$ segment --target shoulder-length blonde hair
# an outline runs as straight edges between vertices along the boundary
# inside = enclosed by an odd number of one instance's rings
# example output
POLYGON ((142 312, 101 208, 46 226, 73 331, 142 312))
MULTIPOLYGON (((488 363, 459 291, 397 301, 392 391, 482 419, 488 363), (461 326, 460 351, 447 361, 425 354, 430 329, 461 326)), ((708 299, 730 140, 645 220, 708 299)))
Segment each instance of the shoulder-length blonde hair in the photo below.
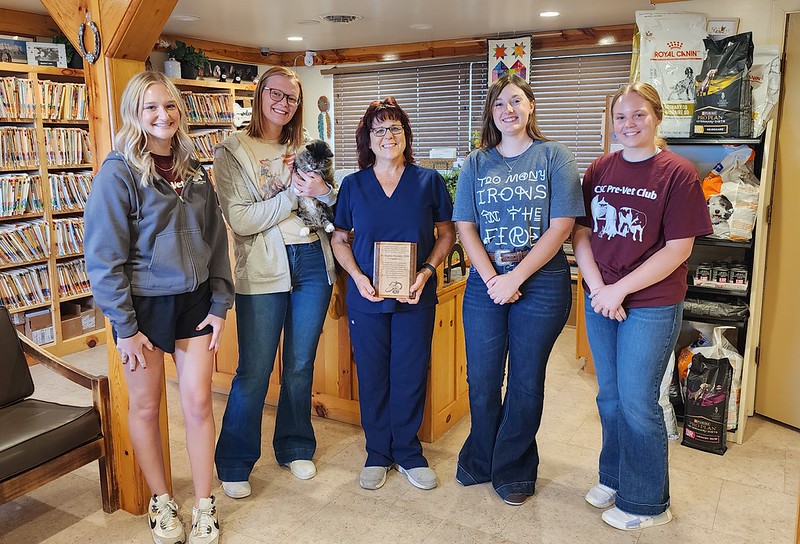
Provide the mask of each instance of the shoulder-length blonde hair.
MULTIPOLYGON (((502 134, 496 126, 493 119, 494 104, 505 87, 513 85, 519 88, 531 103, 535 104, 534 94, 529 84, 519 76, 514 73, 507 73, 495 81, 489 88, 482 115, 482 127, 480 147, 485 150, 495 147, 501 142, 502 134)), ((536 122, 536 111, 535 106, 528 119, 526 127, 526 133, 531 139, 544 141, 549 140, 541 132, 536 122)))
POLYGON ((246 134, 254 138, 263 138, 266 132, 265 122, 263 118, 263 110, 264 106, 263 93, 271 77, 280 75, 288 78, 297 84, 299 91, 299 103, 292 118, 282 129, 279 139, 279 143, 294 148, 299 148, 303 142, 303 93, 301 83, 296 73, 290 69, 282 66, 276 66, 271 68, 260 77, 254 93, 253 108, 250 124, 244 129, 246 134))
MULTIPOLYGON (((613 120, 613 114, 614 108, 618 100, 624 95, 630 93, 634 93, 638 95, 651 106, 656 117, 660 122, 663 118, 663 108, 659 93, 652 85, 641 81, 637 81, 623 86, 613 95, 611 103, 610 110, 613 120)), ((665 149, 668 147, 666 141, 656 133, 654 139, 655 147, 665 149)))
POLYGON ((188 129, 186 107, 177 88, 164 74, 154 71, 145 71, 137 74, 129 81, 121 97, 120 110, 122 125, 115 137, 115 147, 123 156, 131 167, 141 173, 141 185, 148 187, 157 176, 154 162, 150 153, 146 148, 147 134, 139 121, 139 115, 142 110, 145 92, 152 84, 163 84, 170 96, 176 103, 180 113, 180 120, 177 131, 173 137, 171 146, 174 164, 173 171, 178 179, 185 180, 197 174, 197 166, 192 160, 196 148, 188 134, 188 129))

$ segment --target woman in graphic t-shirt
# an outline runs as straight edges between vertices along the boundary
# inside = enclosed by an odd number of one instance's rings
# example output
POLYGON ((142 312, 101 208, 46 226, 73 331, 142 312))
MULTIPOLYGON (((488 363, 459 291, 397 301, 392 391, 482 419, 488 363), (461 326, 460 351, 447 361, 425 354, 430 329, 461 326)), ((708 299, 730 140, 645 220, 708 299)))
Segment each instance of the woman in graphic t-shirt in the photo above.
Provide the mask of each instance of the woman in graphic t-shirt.
POLYGON ((471 419, 471 431, 459 455, 456 478, 463 486, 489 482, 506 504, 518 506, 534 493, 539 459, 535 437, 541 420, 544 397, 545 366, 555 341, 565 325, 571 305, 570 271, 562 245, 571 232, 575 218, 585 214, 580 194, 579 175, 573 155, 564 145, 546 139, 538 129, 534 114, 535 102, 531 87, 516 74, 502 76, 490 87, 482 117, 481 148, 470 154, 460 173, 453 215, 463 244, 472 264, 465 291, 463 309, 471 419), (508 359, 508 377, 505 398, 501 394, 506 365, 508 359))
POLYGON ((624 150, 600 157, 585 171, 583 189, 588 216, 578 220, 573 233, 574 252, 583 276, 586 295, 586 327, 599 383, 597 399, 603 434, 599 466, 599 484, 586 493, 586 501, 598 508, 610 508, 601 515, 606 524, 628 531, 670 522, 667 434, 658 400, 660 383, 678 335, 687 283, 687 261, 695 238, 713 232, 695 167, 687 160, 663 148, 663 142, 655 134, 664 112, 656 89, 639 81, 621 88, 612 99, 613 129, 624 150))

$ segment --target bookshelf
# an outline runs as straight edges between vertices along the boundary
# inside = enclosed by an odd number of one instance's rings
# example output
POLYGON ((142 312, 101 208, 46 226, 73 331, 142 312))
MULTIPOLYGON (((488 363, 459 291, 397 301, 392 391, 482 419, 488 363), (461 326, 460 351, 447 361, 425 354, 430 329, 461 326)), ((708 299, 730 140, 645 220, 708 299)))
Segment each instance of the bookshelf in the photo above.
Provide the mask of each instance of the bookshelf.
POLYGON ((250 107, 255 86, 251 84, 241 84, 203 80, 172 79, 176 86, 180 90, 187 108, 190 135, 194 141, 198 159, 208 168, 213 161, 213 147, 237 129, 234 124, 234 103, 250 107))
POLYGON ((104 319, 93 303, 83 260, 83 211, 92 183, 92 160, 89 143, 88 98, 82 70, 0 62, 0 301, 9 308, 16 327, 52 353, 60 356, 105 342, 104 319))

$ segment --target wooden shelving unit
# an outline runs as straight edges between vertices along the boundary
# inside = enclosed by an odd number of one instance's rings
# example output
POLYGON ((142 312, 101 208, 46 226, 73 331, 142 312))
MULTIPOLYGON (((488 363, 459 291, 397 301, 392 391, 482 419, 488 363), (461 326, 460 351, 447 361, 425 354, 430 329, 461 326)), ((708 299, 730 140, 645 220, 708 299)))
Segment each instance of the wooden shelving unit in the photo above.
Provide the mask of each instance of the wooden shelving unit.
MULTIPOLYGON (((39 82, 50 81, 64 83, 84 83, 84 75, 82 70, 11 63, 0 63, 0 76, 31 80, 36 113, 34 117, 0 118, 0 127, 25 127, 33 129, 36 139, 37 165, 8 166, 4 157, 0 157, 0 174, 17 174, 38 175, 39 179, 43 211, 0 217, 0 227, 18 225, 23 221, 44 220, 48 229, 47 257, 0 266, 0 271, 6 274, 32 266, 45 264, 47 268, 47 301, 42 303, 9 306, 10 311, 19 324, 20 329, 24 329, 28 314, 49 310, 49 322, 52 327, 52 342, 43 343, 43 347, 58 356, 82 350, 105 342, 102 316, 97 313, 91 301, 91 293, 84 293, 68 296, 60 296, 57 264, 69 258, 78 258, 83 256, 82 252, 66 255, 58 255, 54 217, 82 216, 82 208, 59 212, 53 210, 53 198, 48 175, 66 171, 91 171, 91 163, 60 165, 48 165, 45 143, 45 130, 64 128, 89 130, 89 120, 63 119, 44 119, 43 102, 39 82), (62 320, 62 303, 70 303, 74 311, 76 303, 83 303, 87 317, 100 326, 99 330, 84 330, 68 338, 62 320)), ((48 320, 40 315, 38 319, 39 326, 48 320)), ((84 104, 88 116, 88 105, 84 104)))

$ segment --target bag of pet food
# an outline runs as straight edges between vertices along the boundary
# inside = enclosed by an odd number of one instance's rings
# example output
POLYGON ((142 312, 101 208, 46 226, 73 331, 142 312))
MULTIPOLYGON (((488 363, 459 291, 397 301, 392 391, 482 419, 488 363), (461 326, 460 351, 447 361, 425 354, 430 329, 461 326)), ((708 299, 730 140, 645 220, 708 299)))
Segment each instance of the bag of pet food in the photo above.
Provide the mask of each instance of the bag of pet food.
POLYGON ((753 64, 749 73, 749 78, 752 89, 753 117, 753 137, 760 137, 766 129, 766 124, 770 117, 773 110, 779 99, 780 87, 780 63, 778 47, 773 45, 767 46, 755 46, 753 64))
POLYGON ((696 77, 696 95, 692 123, 692 137, 730 137, 749 138, 752 134, 752 91, 748 74, 753 62, 753 50, 752 33, 748 32, 716 40, 705 38, 706 57, 702 64, 702 70, 696 77))
POLYGON ((674 13, 651 11, 636 11, 636 22, 640 36, 640 80, 655 87, 661 98, 663 106, 663 120, 659 127, 659 135, 666 138, 690 137, 695 101, 695 79, 702 67, 705 50, 703 41, 706 36, 706 15, 693 13, 674 13))
POLYGON ((759 181, 753 173, 752 166, 755 152, 745 144, 732 149, 705 177, 702 183, 714 232, 709 237, 739 241, 749 241, 752 237, 752 233, 756 220, 759 196, 759 181))
POLYGON ((675 366, 675 355, 672 353, 660 385, 660 390, 659 405, 661 406, 667 432, 668 440, 678 440, 679 435, 676 415, 672 404, 670 400, 670 388, 675 366))
POLYGON ((696 352, 693 356, 687 379, 687 397, 685 405, 684 426, 682 445, 721 455, 726 452, 727 424, 727 403, 730 391, 732 368, 727 358, 717 359, 708 357, 696 352))
MULTIPOLYGON (((732 369, 730 389, 727 405, 727 430, 735 430, 738 425, 738 412, 741 394, 741 386, 743 367, 743 357, 725 336, 726 332, 735 328, 730 326, 718 326, 714 328, 710 346, 693 348, 693 353, 702 355, 711 359, 727 360, 732 369)), ((688 388, 688 376, 687 378, 687 390, 688 388)))

